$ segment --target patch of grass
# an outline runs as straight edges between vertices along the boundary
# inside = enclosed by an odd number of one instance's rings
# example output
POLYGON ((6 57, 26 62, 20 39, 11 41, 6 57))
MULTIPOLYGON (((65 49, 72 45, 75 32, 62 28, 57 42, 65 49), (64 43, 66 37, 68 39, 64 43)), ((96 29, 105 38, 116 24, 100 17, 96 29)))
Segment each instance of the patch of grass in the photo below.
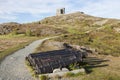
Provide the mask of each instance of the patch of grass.
POLYGON ((111 28, 113 27, 106 26, 108 27, 104 27, 106 28, 98 31, 94 31, 86 34, 87 33, 79 34, 70 34, 66 36, 59 37, 58 39, 54 39, 55 41, 66 42, 64 43, 74 44, 82 46, 86 46, 87 47, 96 49, 98 52, 98 53, 107 55, 120 56, 120 46, 119 48, 120 41, 120 37, 119 33, 117 33, 111 28))
POLYGON ((52 78, 56 79, 60 79, 61 77, 62 76, 56 75, 52 78))
POLYGON ((48 80, 48 76, 44 75, 40 75, 40 80, 48 80))
POLYGON ((30 63, 26 60, 25 59, 25 63, 28 68, 32 74, 34 73, 34 69, 30 66, 30 63))
POLYGON ((34 79, 38 78, 38 74, 35 74, 35 70, 31 67, 33 66, 30 66, 30 63, 26 60, 25 59, 25 63, 31 74, 33 78, 36 78, 34 79))
POLYGON ((32 33, 30 29, 27 29, 25 35, 28 36, 32 36, 32 33))
POLYGON ((80 31, 74 28, 71 28, 71 27, 67 29, 68 32, 74 34, 79 34, 80 32, 80 31))
POLYGON ((14 35, 11 33, 7 35, 0 35, 0 39, 5 39, 16 38, 25 37, 25 34, 20 34, 14 35))
POLYGON ((79 63, 73 63, 69 65, 68 68, 69 70, 73 70, 81 68, 80 67, 79 63))
POLYGON ((29 44, 33 41, 39 39, 36 37, 28 37, 23 34, 16 35, 12 35, 11 34, 7 35, 1 35, 0 38, 1 43, 0 44, 1 44, 0 47, 4 49, 1 49, 0 56, 0 60, 4 59, 5 57, 11 54, 20 49, 25 47, 25 46, 29 44))
POLYGON ((71 72, 67 72, 63 77, 74 77, 75 74, 71 72))
POLYGON ((56 42, 55 41, 48 39, 50 40, 46 40, 35 49, 34 53, 43 52, 55 50, 63 49, 64 47, 60 44, 62 43, 56 42))
POLYGON ((79 76, 83 76, 87 74, 86 73, 80 72, 78 73, 77 73, 73 76, 75 77, 79 76))
POLYGON ((109 73, 105 71, 95 70, 94 71, 94 72, 90 74, 89 73, 89 77, 88 75, 84 76, 85 77, 81 80, 119 80, 120 78, 120 76, 116 75, 113 73, 109 73))
POLYGON ((27 42, 19 44, 20 45, 16 45, 6 50, 1 52, 0 55, 0 60, 4 59, 5 57, 9 55, 22 48, 25 48, 23 47, 31 43, 33 40, 28 42, 27 42))

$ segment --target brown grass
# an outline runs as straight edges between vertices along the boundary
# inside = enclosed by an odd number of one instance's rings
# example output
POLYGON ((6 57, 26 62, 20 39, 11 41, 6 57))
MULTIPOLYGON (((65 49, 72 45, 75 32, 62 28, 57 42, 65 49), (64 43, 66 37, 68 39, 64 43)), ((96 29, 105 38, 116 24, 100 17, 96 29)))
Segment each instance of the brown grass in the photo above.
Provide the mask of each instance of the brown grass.
POLYGON ((110 61, 104 62, 100 65, 108 64, 108 66, 102 67, 92 68, 92 72, 88 74, 84 75, 81 75, 74 77, 69 78, 69 80, 119 80, 120 78, 120 74, 119 76, 120 72, 120 57, 107 56, 103 55, 95 55, 93 56, 99 58, 108 60, 110 61))
POLYGON ((29 44, 33 41, 39 38, 35 37, 31 37, 21 36, 17 37, 19 36, 13 37, 9 37, 7 34, 5 37, 5 34, 3 38, 3 36, 1 37, 0 35, 0 60, 4 58, 8 55, 20 49, 21 48, 25 47, 24 46, 29 44))
POLYGON ((62 44, 62 43, 55 41, 51 40, 47 40, 43 42, 40 46, 36 48, 35 52, 37 53, 38 52, 43 52, 55 50, 63 49, 64 47, 62 44))
MULTIPOLYGON (((63 76, 61 80, 119 80, 120 78, 120 74, 119 76, 120 72, 120 57, 115 57, 108 55, 100 55, 96 54, 96 55, 94 54, 93 56, 93 54, 88 57, 96 57, 97 59, 104 60, 109 60, 107 61, 99 63, 101 64, 90 65, 88 64, 84 66, 82 66, 86 69, 87 73, 83 75, 82 74, 76 75, 74 75, 70 73, 66 74, 64 77, 63 76), (104 66, 105 64, 107 66, 104 66), (96 66, 98 67, 93 67, 96 66), (101 66, 102 64, 103 66, 101 66)), ((46 52, 46 47, 48 48, 47 44, 44 43, 41 48, 40 46, 38 49, 43 51, 45 50, 46 52)), ((53 80, 57 80, 55 79, 57 78, 53 79, 53 80)), ((54 46, 52 49, 53 51, 54 46)))

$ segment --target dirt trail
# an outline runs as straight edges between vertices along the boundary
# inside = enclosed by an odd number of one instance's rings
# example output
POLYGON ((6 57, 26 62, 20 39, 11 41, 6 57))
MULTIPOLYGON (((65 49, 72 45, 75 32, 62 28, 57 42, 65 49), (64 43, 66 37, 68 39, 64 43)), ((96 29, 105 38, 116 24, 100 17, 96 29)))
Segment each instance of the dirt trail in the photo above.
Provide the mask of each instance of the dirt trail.
MULTIPOLYGON (((24 48, 19 50, 11 55, 7 57, 1 62, 0 67, 0 80, 33 80, 33 79, 25 64, 25 57, 29 54, 33 52, 35 48, 39 46, 42 42, 48 39, 50 39, 50 38, 46 38, 44 39, 43 39, 35 41, 29 45, 24 48)), ((52 38, 54 37, 50 37, 52 38)))

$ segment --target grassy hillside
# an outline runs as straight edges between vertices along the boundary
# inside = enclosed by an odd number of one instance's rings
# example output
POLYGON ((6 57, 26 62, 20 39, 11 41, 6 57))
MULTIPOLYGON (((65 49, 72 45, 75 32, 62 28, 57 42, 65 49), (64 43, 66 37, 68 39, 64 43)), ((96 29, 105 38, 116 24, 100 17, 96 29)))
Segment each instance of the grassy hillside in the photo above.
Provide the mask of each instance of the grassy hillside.
POLYGON ((65 79, 72 80, 113 80, 119 80, 120 78, 120 57, 112 57, 115 56, 120 56, 120 20, 115 19, 111 19, 96 17, 92 16, 79 12, 76 13, 66 14, 65 15, 55 16, 49 17, 37 22, 30 23, 24 24, 13 23, 5 24, 1 24, 0 27, 0 32, 8 30, 10 30, 10 32, 6 32, 5 34, 12 34, 12 37, 11 36, 6 38, 7 37, 0 36, 0 42, 4 42, 2 43, 0 43, 2 45, 3 49, 5 44, 7 47, 7 49, 1 50, 0 53, 0 58, 2 58, 11 53, 8 52, 11 52, 23 47, 24 45, 22 44, 29 44, 26 42, 31 42, 29 41, 34 40, 37 38, 32 38, 29 36, 46 36, 61 35, 62 33, 62 36, 53 40, 50 40, 50 42, 44 42, 41 47, 36 48, 36 52, 39 51, 45 51, 56 50, 62 48, 64 48, 58 43, 60 42, 71 43, 69 44, 74 44, 87 47, 95 50, 100 54, 106 54, 104 55, 96 55, 92 56, 94 60, 94 57, 107 60, 111 60, 110 61, 104 62, 100 62, 100 64, 94 64, 90 65, 88 64, 83 67, 87 70, 91 72, 90 73, 82 74, 77 75, 79 76, 67 77, 63 78, 63 80, 65 79), (55 47, 54 45, 58 45, 60 46, 59 47, 55 47), (17 33, 17 38, 13 36, 14 35, 16 35, 17 33), (22 45, 16 45, 16 43, 20 44, 22 45), (107 55, 114 55, 112 56, 105 56, 107 55), (11 42, 11 45, 7 43, 11 42), (53 42, 55 41, 59 41, 59 42, 53 42), (22 33, 22 38, 21 36, 22 33), (18 42, 13 42, 16 41, 18 42), (108 66, 103 66, 106 65, 108 66))
POLYGON ((57 41, 64 42, 72 44, 74 44, 87 47, 95 49, 99 54, 101 54, 110 55, 108 54, 115 56, 120 56, 120 46, 119 48, 120 42, 120 34, 115 31, 110 27, 106 27, 105 29, 97 31, 90 32, 90 33, 74 34, 66 35, 57 39, 54 39, 57 41))
MULTIPOLYGON (((1 24, 0 27, 2 31, 0 31, 0 32, 8 31, 9 29, 10 33, 17 34, 23 34, 33 36, 45 36, 62 35, 60 34, 67 35, 62 37, 61 37, 55 40, 60 41, 61 41, 73 44, 75 44, 92 48, 96 49, 100 54, 110 54, 115 56, 119 56, 120 54, 120 46, 119 48, 120 42, 120 20, 114 19, 103 18, 91 16, 83 13, 81 12, 78 12, 74 13, 57 16, 48 17, 40 21, 31 23, 23 24, 13 23, 1 24)), ((5 33, 8 34, 7 32, 5 33)))
POLYGON ((39 24, 50 25, 56 28, 58 28, 64 30, 65 30, 69 33, 64 36, 57 39, 56 39, 57 41, 66 42, 71 44, 75 44, 88 47, 91 48, 93 48, 98 51, 99 54, 110 54, 114 56, 119 56, 120 54, 120 46, 119 48, 120 42, 120 20, 114 19, 101 18, 92 16, 79 12, 76 13, 66 14, 65 15, 49 17, 42 20, 38 22, 36 22, 36 24, 41 23, 39 24))
POLYGON ((71 33, 83 33, 90 30, 94 30, 103 26, 108 26, 108 25, 113 27, 117 27, 114 29, 119 29, 120 32, 119 25, 120 27, 120 20, 115 19, 111 19, 96 17, 85 14, 81 12, 77 12, 75 13, 68 14, 57 16, 48 17, 40 21, 31 23, 21 24, 13 22, 9 23, 0 24, 0 34, 7 34, 12 32, 15 31, 18 33, 26 33, 27 30, 30 30, 33 34, 31 35, 48 35, 63 34, 68 32, 71 33))
POLYGON ((111 19, 96 17, 85 14, 80 12, 76 12, 76 13, 67 14, 59 16, 55 16, 46 18, 36 23, 38 23, 47 25, 51 25, 58 28, 66 30, 70 32, 73 32, 73 30, 80 32, 84 32, 89 30, 93 30, 100 27, 107 25, 114 26, 119 26, 120 24, 120 20, 115 19, 111 19))

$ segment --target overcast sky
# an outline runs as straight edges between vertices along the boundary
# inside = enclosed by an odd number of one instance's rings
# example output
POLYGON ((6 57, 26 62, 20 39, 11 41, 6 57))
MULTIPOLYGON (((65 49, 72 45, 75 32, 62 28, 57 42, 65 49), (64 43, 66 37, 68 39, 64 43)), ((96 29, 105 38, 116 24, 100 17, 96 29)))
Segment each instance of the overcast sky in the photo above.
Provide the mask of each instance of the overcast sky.
POLYGON ((42 19, 48 16, 52 16, 56 14, 56 10, 57 8, 61 8, 65 7, 66 9, 66 13, 69 13, 78 11, 85 12, 87 14, 100 17, 115 18, 120 19, 120 0, 0 0, 0 23, 7 22, 16 22, 23 23, 41 20, 42 19))

